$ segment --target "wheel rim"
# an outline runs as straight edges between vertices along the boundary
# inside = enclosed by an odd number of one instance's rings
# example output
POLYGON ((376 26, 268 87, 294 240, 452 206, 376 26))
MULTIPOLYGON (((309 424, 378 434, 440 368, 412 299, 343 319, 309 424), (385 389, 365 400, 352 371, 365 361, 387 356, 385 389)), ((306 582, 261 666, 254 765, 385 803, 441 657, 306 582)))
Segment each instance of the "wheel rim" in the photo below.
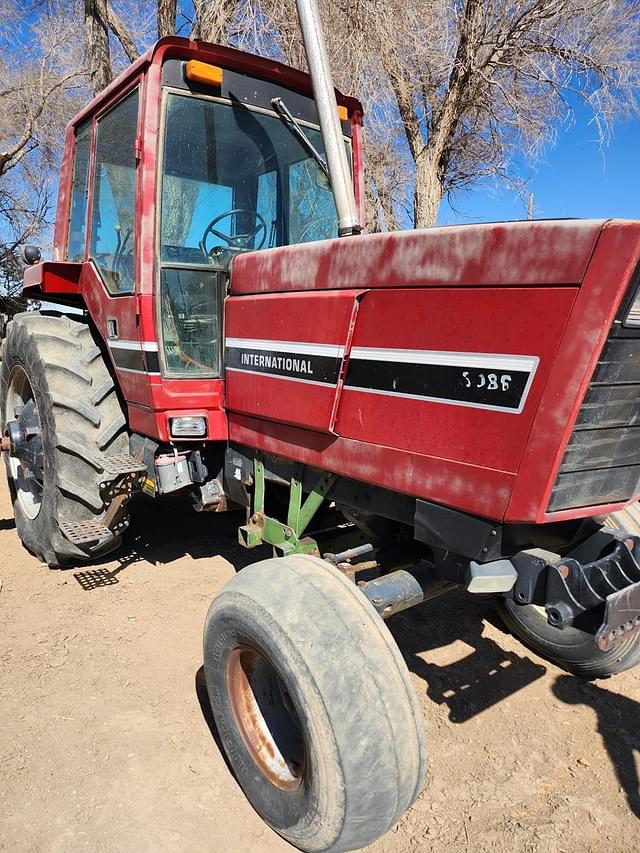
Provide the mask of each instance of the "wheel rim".
POLYGON ((10 475, 14 483, 17 501, 28 519, 35 519, 40 512, 43 489, 43 452, 40 419, 36 401, 29 379, 23 368, 15 367, 10 375, 6 404, 5 419, 8 427, 10 418, 16 418, 11 425, 19 425, 21 436, 21 451, 16 451, 13 447, 8 456, 10 475))
POLYGON ((306 754, 301 722, 285 683, 270 661, 258 651, 248 646, 240 645, 231 650, 227 666, 227 687, 233 716, 243 741, 256 766, 271 783, 283 791, 294 791, 301 785, 305 777, 307 767, 306 754))

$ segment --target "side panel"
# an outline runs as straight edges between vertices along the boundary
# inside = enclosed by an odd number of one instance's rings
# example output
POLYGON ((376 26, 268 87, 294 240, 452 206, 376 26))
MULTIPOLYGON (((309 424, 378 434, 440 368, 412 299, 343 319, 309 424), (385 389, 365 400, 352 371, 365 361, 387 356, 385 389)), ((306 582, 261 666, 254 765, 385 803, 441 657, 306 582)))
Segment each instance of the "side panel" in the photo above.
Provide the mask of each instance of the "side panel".
POLYGON ((325 292, 232 297, 227 301, 226 378, 231 440, 360 480, 495 519, 503 516, 553 360, 577 293, 576 287, 558 288, 486 288, 325 292), (318 382, 299 376, 274 376, 288 353, 309 360, 308 370, 322 370, 321 347, 329 345, 346 352, 341 373, 337 357, 332 382, 318 382))
POLYGON ((341 368, 358 295, 357 290, 344 292, 273 295, 228 299, 225 308, 225 362, 228 410, 326 432, 331 432, 341 368))
POLYGON ((341 436, 457 462, 516 473, 566 322, 578 290, 568 288, 473 288, 369 291, 361 300, 335 430, 341 436))

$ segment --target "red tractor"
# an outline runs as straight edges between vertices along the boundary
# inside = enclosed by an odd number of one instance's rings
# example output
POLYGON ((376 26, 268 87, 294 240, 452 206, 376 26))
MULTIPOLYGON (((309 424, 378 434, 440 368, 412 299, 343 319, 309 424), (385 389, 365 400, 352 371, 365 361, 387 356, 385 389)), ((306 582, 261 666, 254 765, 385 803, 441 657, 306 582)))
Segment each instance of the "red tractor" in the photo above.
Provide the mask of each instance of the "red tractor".
POLYGON ((3 441, 19 536, 28 549, 53 567, 96 558, 115 548, 128 524, 127 503, 137 489, 154 496, 189 492, 198 511, 246 507, 240 542, 250 548, 267 542, 275 556, 242 569, 213 601, 205 624, 204 663, 211 706, 226 755, 251 803, 273 828, 304 851, 340 851, 365 846, 390 828, 421 791, 425 766, 423 725, 405 665, 383 619, 453 588, 495 596, 513 633, 567 670, 595 678, 628 669, 640 660, 640 537, 604 525, 603 519, 640 495, 640 222, 558 221, 478 225, 359 236, 363 219, 361 106, 333 91, 321 43, 307 20, 304 30, 311 75, 234 50, 177 38, 162 39, 86 107, 67 127, 52 260, 32 264, 25 273, 25 295, 58 309, 19 314, 8 325, 2 351, 1 398, 3 441))

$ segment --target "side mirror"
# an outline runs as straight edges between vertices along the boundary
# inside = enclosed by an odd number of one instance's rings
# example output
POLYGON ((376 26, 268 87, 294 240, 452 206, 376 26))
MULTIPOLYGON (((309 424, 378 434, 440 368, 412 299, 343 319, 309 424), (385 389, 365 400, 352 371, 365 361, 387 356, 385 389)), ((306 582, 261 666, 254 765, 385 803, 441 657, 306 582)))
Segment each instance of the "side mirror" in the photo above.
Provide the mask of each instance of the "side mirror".
POLYGON ((22 249, 22 260, 28 265, 32 265, 40 262, 42 257, 40 248, 33 245, 25 245, 22 249))

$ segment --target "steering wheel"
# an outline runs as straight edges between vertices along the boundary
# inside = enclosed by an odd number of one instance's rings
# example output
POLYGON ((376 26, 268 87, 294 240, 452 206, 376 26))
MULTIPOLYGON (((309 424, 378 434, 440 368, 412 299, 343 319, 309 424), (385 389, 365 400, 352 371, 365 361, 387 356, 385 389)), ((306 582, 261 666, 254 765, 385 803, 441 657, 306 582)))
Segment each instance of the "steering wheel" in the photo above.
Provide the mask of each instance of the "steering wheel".
POLYGON ((230 249, 248 249, 250 241, 259 233, 262 231, 261 239, 258 245, 253 248, 259 249, 264 245, 267 235, 267 225, 265 220, 261 214, 256 210, 237 208, 225 212, 217 216, 209 223, 204 232, 200 243, 203 253, 208 256, 206 248, 207 235, 212 234, 225 242, 230 249), (240 214, 251 215, 257 220, 256 226, 250 231, 246 233, 233 235, 225 234, 214 227, 223 219, 240 215, 240 214))

